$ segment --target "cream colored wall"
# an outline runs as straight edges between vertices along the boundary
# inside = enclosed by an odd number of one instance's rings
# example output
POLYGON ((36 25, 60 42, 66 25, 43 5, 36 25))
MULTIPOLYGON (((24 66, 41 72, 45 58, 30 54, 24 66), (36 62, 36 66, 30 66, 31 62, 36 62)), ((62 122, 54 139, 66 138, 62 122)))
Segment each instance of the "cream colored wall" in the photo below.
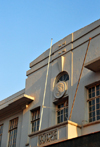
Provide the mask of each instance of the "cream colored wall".
POLYGON ((23 119, 22 114, 21 112, 19 113, 4 120, 0 122, 0 124, 3 124, 3 131, 2 138, 1 147, 8 147, 9 133, 9 124, 10 120, 14 119, 14 118, 18 117, 18 123, 17 134, 16 147, 20 147, 21 134, 22 124, 22 117, 23 119))
MULTIPOLYGON (((82 66, 83 61, 85 54, 85 52, 87 48, 88 42, 87 42, 82 45, 79 44, 82 42, 79 40, 77 40, 77 44, 76 43, 73 43, 73 47, 76 47, 76 45, 81 45, 80 46, 63 55, 65 58, 64 71, 67 71, 69 75, 68 87, 69 103, 69 115, 70 113, 71 107, 75 92, 79 76, 82 66), (72 66, 72 59, 73 61, 73 69, 72 66), (73 85, 71 84, 72 82, 73 84, 73 85), (73 77, 73 82, 72 80, 73 77)), ((88 121, 87 110, 87 104, 86 99, 87 99, 86 95, 87 91, 85 88, 85 86, 96 81, 100 80, 100 77, 98 73, 94 73, 84 68, 83 71, 76 99, 73 111, 71 120, 77 123, 82 124, 83 119, 84 120, 88 121)), ((54 98, 53 94, 54 84, 55 77, 60 73, 57 59, 52 62, 51 61, 49 72, 47 89, 46 93, 45 106, 47 106, 52 108, 54 109, 44 109, 43 121, 41 130, 42 129, 49 127, 55 124, 56 124, 56 118, 55 120, 56 112, 54 112, 55 107, 53 103, 54 98)), ((38 106, 41 106, 43 97, 44 88, 46 73, 46 69, 47 67, 46 66, 42 68, 35 72, 30 75, 29 76, 26 81, 26 86, 25 93, 31 95, 35 97, 35 101, 33 103, 34 105, 30 108, 33 109, 38 106)), ((86 61, 87 62, 99 56, 100 56, 100 50, 99 45, 100 35, 91 40, 91 41, 89 49, 87 56, 86 61)), ((92 37, 99 32, 99 27, 92 32, 87 35, 86 34, 85 40, 83 38, 83 41, 86 41, 89 37, 92 37)), ((73 38, 75 38, 76 33, 73 33, 73 38)), ((40 63, 39 63, 40 65, 42 64, 40 63)), ((84 30, 86 29, 85 27, 84 30)), ((67 51, 67 46, 66 49, 67 51)))
MULTIPOLYGON (((83 71, 79 87, 77 94, 77 95, 73 111, 72 118, 71 120, 80 124, 82 124, 83 119, 84 120, 88 122, 87 107, 87 95, 86 97, 87 89, 86 90, 85 86, 100 80, 100 72, 95 73, 89 70, 84 68, 83 71)), ((85 44, 73 51, 73 64, 74 62, 73 67, 73 96, 74 94, 76 89, 76 85, 78 80, 82 65, 83 60, 87 46, 87 43, 85 43, 85 44)), ((86 60, 86 62, 87 62, 99 56, 100 56, 100 49, 99 45, 100 39, 100 35, 96 37, 97 38, 92 39, 90 45, 86 60)), ((99 32, 99 29, 98 30, 99 32)))
POLYGON ((34 138, 30 138, 30 143, 29 147, 37 147, 38 143, 37 145, 38 139, 38 137, 36 135, 34 138))
POLYGON ((61 139, 63 140, 67 138, 67 131, 66 130, 67 126, 62 126, 64 127, 60 127, 58 130, 58 140, 62 140, 61 139))
MULTIPOLYGON (((77 83, 82 66, 83 61, 87 47, 88 43, 88 39, 93 37, 98 33, 100 29, 98 28, 87 34, 81 38, 65 47, 60 50, 57 51, 58 45, 61 44, 66 41, 66 44, 71 42, 72 41, 85 34, 85 32, 88 32, 92 30, 95 24, 91 24, 91 25, 84 28, 66 37, 54 45, 53 44, 52 52, 55 52, 54 53, 51 58, 50 68, 49 71, 47 89, 45 99, 45 103, 44 105, 53 108, 51 109, 44 109, 41 129, 44 129, 52 126, 56 124, 56 108, 54 104, 53 105, 54 98, 53 94, 54 84, 55 77, 62 71, 59 70, 58 63, 58 58, 62 55, 65 57, 64 70, 68 72, 69 76, 68 86, 69 104, 69 116, 70 114, 71 108, 77 84, 77 83), (65 49, 66 53, 63 54, 62 50, 65 49)), ((89 70, 84 68, 83 71, 76 99, 73 111, 71 120, 79 124, 82 124, 82 121, 87 121, 88 123, 88 118, 87 97, 87 90, 85 86, 94 82, 100 80, 100 75, 99 73, 95 73, 89 70)), ((34 101, 29 109, 33 109, 38 106, 41 106, 43 97, 44 87, 46 75, 46 72, 47 66, 42 67, 41 69, 40 67, 46 64, 47 60, 47 59, 36 65, 35 66, 33 60, 32 64, 34 67, 33 66, 31 70, 28 71, 30 74, 27 79, 26 81, 26 85, 25 92, 27 94, 35 97, 35 101, 34 101), (34 69, 38 69, 37 71, 34 71, 34 69), (33 70, 33 73, 30 71, 33 70)), ((99 45, 100 39, 100 35, 91 40, 90 46, 89 49, 85 63, 99 56, 100 56, 100 50, 99 45)), ((69 126, 69 130, 68 137, 70 138, 76 136, 80 133, 80 129, 75 129, 77 128, 70 125, 69 126), (71 130, 74 130, 73 136, 72 133, 70 135, 71 130)), ((40 60, 42 60, 44 56, 43 54, 40 56, 40 60)), ((98 24, 98 22, 96 22, 96 27, 98 24)), ((28 117, 28 113, 27 112, 26 117, 28 117)), ((35 63, 36 64, 36 63, 36 58, 35 63)), ((38 60, 39 62, 39 57, 38 60)))
POLYGON ((100 131, 100 121, 98 124, 94 124, 87 126, 82 127, 82 135, 84 135, 96 132, 100 131))
POLYGON ((80 136, 81 136, 81 128, 78 127, 70 124, 68 124, 68 131, 67 129, 68 135, 68 139, 74 138, 80 136))
MULTIPOLYGON (((53 45, 52 52, 51 61, 49 71, 47 87, 44 106, 50 107, 52 108, 44 108, 43 115, 41 130, 55 125, 57 124, 56 119, 56 107, 53 103, 54 99, 54 95, 53 94, 55 77, 62 71, 59 70, 58 61, 58 57, 59 59, 61 55, 65 57, 64 70, 68 72, 69 76, 68 86, 69 104, 68 114, 70 115, 71 108, 76 88, 84 57, 86 49, 88 44, 87 40, 91 37, 92 38, 91 40, 89 49, 85 63, 86 63, 100 56, 100 35, 97 34, 100 33, 100 27, 96 28, 100 24, 100 20, 97 20, 99 21, 93 23, 88 26, 69 35, 55 44, 53 45), (64 41, 66 45, 64 47, 63 45, 64 41), (57 47, 61 44, 61 48, 57 47), (65 52, 62 51, 65 50, 65 52)), ((22 112, 24 113, 18 114, 20 122, 19 121, 18 132, 17 147, 25 147, 25 144, 31 142, 31 146, 30 147, 34 146, 38 143, 36 138, 32 139, 27 136, 31 133, 31 110, 39 106, 41 111, 44 89, 47 66, 47 61, 49 53, 49 50, 45 52, 35 60, 30 63, 31 70, 27 71, 28 78, 27 76, 25 90, 25 94, 35 97, 35 101, 34 101, 28 106, 29 107, 22 112)), ((95 82, 96 81, 100 80, 100 72, 95 73, 85 68, 84 67, 76 99, 74 106, 71 120, 81 125, 83 120, 84 121, 88 122, 88 113, 87 94, 87 90, 85 86, 95 82)), ((60 138, 64 138, 65 134, 67 138, 71 138, 76 136, 81 135, 80 129, 77 129, 77 127, 68 124, 68 128, 61 128, 59 132, 60 132, 60 138), (67 131, 68 129, 68 134, 66 133, 67 131)), ((8 129, 9 121, 11 118, 4 120, 4 128, 3 133, 2 146, 6 145, 7 147, 8 135, 8 129)), ((99 129, 99 125, 96 125, 93 129, 93 126, 89 127, 84 127, 83 130, 84 128, 83 134, 86 134, 86 132, 92 132, 89 130, 95 131, 99 129)), ((0 124, 2 123, 1 121, 0 124)))

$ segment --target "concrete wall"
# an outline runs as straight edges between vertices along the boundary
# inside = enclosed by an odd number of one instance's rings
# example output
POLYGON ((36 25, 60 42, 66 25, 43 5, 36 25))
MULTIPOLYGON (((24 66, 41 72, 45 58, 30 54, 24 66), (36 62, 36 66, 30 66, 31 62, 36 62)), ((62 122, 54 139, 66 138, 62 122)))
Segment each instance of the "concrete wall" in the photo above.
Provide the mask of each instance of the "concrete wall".
POLYGON ((99 147, 100 145, 100 132, 98 132, 96 133, 90 134, 79 137, 64 141, 50 145, 47 146, 50 147, 59 147, 57 146, 61 147, 63 146, 64 147, 68 146, 69 147, 99 147))
POLYGON ((21 136, 22 126, 22 122, 23 116, 21 111, 20 113, 19 113, 4 120, 0 122, 0 124, 3 124, 3 131, 2 138, 1 147, 8 147, 9 133, 9 126, 10 120, 14 119, 14 118, 18 117, 18 122, 17 135, 16 143, 16 147, 20 147, 21 136))
MULTIPOLYGON (((75 92, 77 84, 78 79, 79 77, 83 62, 88 43, 88 39, 91 37, 92 38, 86 60, 85 64, 86 63, 100 56, 100 48, 99 44, 100 40, 100 35, 97 34, 100 33, 100 27, 96 27, 100 25, 100 20, 98 20, 98 21, 78 31, 77 31, 70 35, 53 45, 52 52, 53 53, 54 53, 51 58, 50 68, 49 71, 47 88, 45 102, 45 106, 51 107, 55 109, 55 107, 53 103, 54 98, 53 94, 54 86, 54 81, 57 75, 61 72, 59 69, 58 64, 58 60, 57 60, 62 54, 59 55, 58 52, 63 50, 64 49, 66 49, 66 51, 63 55, 65 58, 64 67, 64 71, 67 71, 69 75, 68 87, 69 103, 69 115, 70 113, 71 107, 75 92), (62 48, 57 50, 59 44, 63 44, 63 42, 69 43, 71 44, 69 44, 64 47, 62 45, 62 48), (73 39, 73 43, 70 43, 72 41, 73 39)), ((37 59, 31 63, 32 68, 31 66, 30 72, 33 68, 37 67, 35 68, 38 70, 31 73, 31 71, 26 81, 26 86, 25 93, 31 95, 35 97, 35 101, 32 107, 30 108, 32 109, 38 106, 41 106, 42 104, 43 95, 45 82, 47 65, 42 68, 43 64, 41 63, 45 62, 44 66, 46 64, 47 64, 47 58, 45 61, 44 56, 48 51, 43 54, 37 59), (38 62, 41 61, 42 59, 42 62, 38 62), (36 63, 37 60, 37 65, 36 63)), ((99 73, 95 73, 85 68, 84 67, 83 71, 78 91, 77 96, 74 107, 71 120, 77 123, 82 124, 83 119, 84 120, 88 121, 87 106, 87 101, 86 103, 87 97, 87 90, 85 86, 95 82, 96 81, 100 80, 100 75, 99 73)), ((49 127, 56 124, 56 114, 53 109, 44 109, 44 112, 42 126, 41 130, 42 129, 49 127), (51 118, 50 120, 48 119, 51 118)))
MULTIPOLYGON (((97 21, 69 35, 53 45, 52 49, 52 53, 50 63, 48 78, 47 87, 44 106, 51 107, 49 108, 44 108, 42 121, 41 130, 54 126, 57 124, 56 117, 56 106, 53 102, 55 98, 53 94, 54 87, 55 85, 55 81, 56 77, 61 71, 59 67, 58 59, 62 56, 64 57, 64 64, 63 71, 65 71, 69 74, 68 89, 67 93, 69 97, 68 114, 70 115, 71 108, 78 80, 82 66, 89 39, 90 37, 92 38, 90 44, 88 52, 86 59, 86 63, 98 57, 100 57, 100 20, 97 21)), ((27 108, 23 110, 23 112, 18 114, 19 119, 17 139, 17 147, 25 147, 25 143, 26 145, 28 143, 32 145, 29 147, 36 146, 37 144, 37 137, 33 138, 33 140, 28 137, 28 134, 31 134, 31 111, 35 108, 40 106, 40 112, 41 112, 43 97, 45 83, 47 67, 48 56, 49 54, 49 49, 41 55, 36 59, 30 63, 30 68, 27 72, 27 76, 25 90, 25 94, 29 95, 34 97, 36 99, 30 104, 29 104, 27 108)), ((96 73, 85 68, 84 67, 77 95, 72 114, 71 121, 75 122, 81 125, 84 120, 88 123, 88 111, 87 94, 87 90, 85 86, 100 80, 100 72, 96 72, 96 73)), ((79 128, 77 131, 77 127, 74 127, 74 130, 75 130, 73 135, 70 133, 73 129, 73 128, 70 124, 69 127, 68 134, 65 132, 67 131, 66 127, 59 130, 59 136, 60 138, 64 138, 68 137, 69 138, 81 135, 81 132, 79 128)), ((8 137, 8 132, 9 120, 18 115, 16 115, 6 119, 4 121, 0 122, 4 124, 3 131, 2 147, 6 145, 7 147, 8 137)), ((84 129, 83 134, 86 134, 86 132, 91 133, 91 127, 89 126, 87 132, 87 127, 82 128, 84 129)), ((98 129, 93 129, 93 126, 92 128, 93 131, 97 131, 98 129)), ((97 123, 97 128, 98 128, 99 125, 97 123)), ((2 107, 2 103, 0 103, 1 105, 0 107, 2 107)))

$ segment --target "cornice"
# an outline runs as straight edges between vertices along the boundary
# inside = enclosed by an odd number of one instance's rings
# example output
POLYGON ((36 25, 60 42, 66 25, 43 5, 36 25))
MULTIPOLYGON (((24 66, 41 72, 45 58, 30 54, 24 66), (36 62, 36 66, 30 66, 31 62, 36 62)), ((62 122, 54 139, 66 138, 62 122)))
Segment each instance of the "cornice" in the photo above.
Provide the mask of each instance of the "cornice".
MULTIPOLYGON (((53 59, 51 59, 50 63, 51 63, 60 57, 76 49, 89 41, 89 39, 87 39, 87 40, 81 43, 74 47, 72 48, 74 49, 71 48, 67 51, 59 55, 53 59)), ((39 67, 40 68, 35 69, 35 70, 31 68, 31 69, 26 72, 26 76, 28 76, 33 73, 37 71, 46 66, 47 66, 47 61, 45 65, 44 63, 44 65, 39 67)), ((91 40, 100 35, 100 33, 96 34, 98 35, 93 36, 91 40)), ((39 63, 48 58, 47 56, 46 58, 40 61, 36 64, 35 65, 39 64, 39 63)), ((63 47, 64 48, 68 46, 66 45, 61 48, 60 47, 60 51, 63 47)), ((74 41, 69 44, 72 44, 74 42, 76 42, 74 41)), ((52 55, 56 52, 52 53, 51 57, 52 56, 54 56, 52 55)), ((81 36, 79 39, 82 38, 81 36)), ((76 39, 77 42, 78 39, 76 39)), ((58 51, 57 49, 56 53, 58 51)), ((99 26, 100 28, 100 25, 99 26)), ((93 30, 94 30, 94 29, 93 28, 93 30)), ((83 34, 83 36, 84 36, 84 35, 83 34)))

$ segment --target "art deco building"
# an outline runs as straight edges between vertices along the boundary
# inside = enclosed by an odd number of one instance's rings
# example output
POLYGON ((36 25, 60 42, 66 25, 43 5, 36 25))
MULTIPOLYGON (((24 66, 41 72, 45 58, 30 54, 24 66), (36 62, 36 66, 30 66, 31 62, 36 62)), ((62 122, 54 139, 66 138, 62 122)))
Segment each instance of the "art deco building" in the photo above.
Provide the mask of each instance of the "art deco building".
POLYGON ((87 145, 90 147, 100 147, 100 95, 100 20, 97 21, 67 36, 53 45, 36 59, 30 63, 30 68, 26 74, 27 76, 25 89, 24 89, 5 99, 0 102, 0 147, 40 147, 44 146, 59 147, 65 146, 72 147, 85 147, 87 145))

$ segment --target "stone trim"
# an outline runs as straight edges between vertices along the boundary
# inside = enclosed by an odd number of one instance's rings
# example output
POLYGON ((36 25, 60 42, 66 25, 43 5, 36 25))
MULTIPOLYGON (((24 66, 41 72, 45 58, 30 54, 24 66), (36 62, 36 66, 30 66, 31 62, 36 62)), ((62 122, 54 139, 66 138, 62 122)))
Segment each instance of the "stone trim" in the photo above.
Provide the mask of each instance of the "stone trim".
MULTIPOLYGON (((70 43, 64 44, 64 45, 60 47, 55 51, 50 55, 52 55, 61 49, 67 46, 72 43, 73 43, 78 40, 87 35, 93 31, 100 27, 100 25, 98 25, 98 26, 89 31, 81 36, 74 40, 69 42, 70 43)), ((48 58, 48 56, 46 57, 34 64, 32 64, 33 60, 30 64, 30 68, 31 68, 42 61, 48 58)), ((53 45, 53 46, 58 43, 58 42, 53 45)), ((64 38, 63 38, 64 40, 67 36, 64 38)), ((81 28, 84 29, 84 28, 85 27, 81 28)), ((86 27, 87 27, 87 26, 86 25, 86 27)), ((71 35, 71 34, 70 33, 70 35, 71 35)), ((68 36, 69 36, 69 35, 68 34, 68 36)))
POLYGON ((98 121, 91 122, 84 125, 83 126, 83 127, 87 127, 92 125, 99 124, 100 122, 100 120, 96 120, 98 121))
MULTIPOLYGON (((51 64, 53 61, 66 54, 73 50, 77 49, 77 48, 86 43, 90 40, 89 39, 87 40, 86 41, 82 43, 77 46, 74 47, 74 48, 67 51, 61 54, 57 57, 50 61, 51 64)), ((47 66, 47 63, 42 66, 34 70, 32 68, 26 72, 26 76, 29 76, 31 74, 44 67, 47 66)), ((91 40, 100 35, 100 33, 98 34, 94 36, 93 36, 91 40)), ((40 61, 37 63, 38 65, 41 61, 45 60, 44 59, 40 61)), ((59 49, 61 49, 67 46, 66 44, 65 46, 64 46, 61 48, 59 49)), ((70 44, 74 42, 75 41, 71 42, 70 44)), ((58 51, 57 49, 56 53, 58 51)), ((53 55, 55 53, 54 51, 53 55)), ((46 59, 49 57, 45 58, 46 59)), ((35 65, 36 65, 36 64, 35 64, 35 65)))
POLYGON ((68 121, 58 124, 55 125, 45 129, 35 132, 32 133, 27 136, 32 137, 40 134, 47 131, 58 128, 64 126, 68 124, 70 124, 77 127, 82 128, 82 126, 74 122, 68 120, 68 121))
POLYGON ((23 89, 20 91, 19 91, 16 93, 1 101, 0 102, 0 106, 4 105, 4 104, 9 102, 10 101, 14 100, 16 98, 21 97, 24 93, 25 95, 25 88, 23 89))
MULTIPOLYGON (((41 146, 38 147, 46 147, 44 146, 48 147, 46 146, 50 147, 48 146, 57 144, 56 147, 57 147, 58 143, 59 143, 62 143, 62 146, 61 145, 61 144, 60 145, 60 147, 62 147, 63 145, 63 141, 65 146, 66 145, 67 146, 66 140, 67 141, 71 141, 72 142, 74 140, 78 139, 79 140, 84 137, 87 137, 91 135, 95 135, 96 133, 100 133, 100 131, 96 131, 98 132, 94 132, 89 134, 82 135, 74 138, 67 139, 65 138, 64 137, 62 141, 62 139, 60 140, 55 141, 47 144, 45 144, 41 146)), ((87 142, 89 139, 86 139, 87 142)), ((84 140, 85 140, 85 139, 84 138, 84 140)), ((75 145, 75 144, 74 143, 74 145, 75 145)), ((94 145, 95 145, 95 144, 94 143, 94 145)), ((98 147, 99 147, 99 146, 98 145, 98 147)))

